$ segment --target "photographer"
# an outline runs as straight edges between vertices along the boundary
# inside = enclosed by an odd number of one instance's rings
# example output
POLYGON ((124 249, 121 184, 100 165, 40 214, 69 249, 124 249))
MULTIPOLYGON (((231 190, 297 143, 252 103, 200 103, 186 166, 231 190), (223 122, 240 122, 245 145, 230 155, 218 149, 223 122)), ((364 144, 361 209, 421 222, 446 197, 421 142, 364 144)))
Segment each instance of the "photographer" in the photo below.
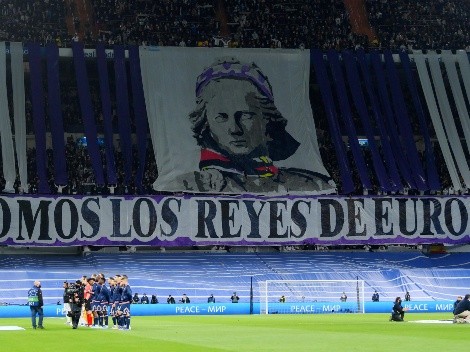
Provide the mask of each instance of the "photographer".
POLYGON ((69 315, 70 310, 71 312, 70 305, 70 299, 72 298, 70 295, 69 288, 69 284, 66 280, 63 284, 64 291, 63 296, 63 312, 65 313, 66 317, 66 324, 71 325, 72 325, 72 320, 70 316, 69 315))
POLYGON ((402 301, 401 297, 397 297, 395 300, 394 305, 392 309, 392 314, 390 318, 390 321, 396 321, 403 322, 405 313, 408 309, 402 307, 402 301))
POLYGON ((190 302, 190 301, 189 297, 185 294, 183 294, 183 295, 179 302, 183 304, 189 304, 190 302))
POLYGON ((454 323, 469 323, 470 321, 470 294, 466 294, 463 299, 459 302, 453 312, 454 316, 454 323))
POLYGON ((70 298, 69 304, 70 302, 70 311, 68 314, 72 321, 72 325, 73 329, 77 329, 82 310, 82 307, 84 303, 84 299, 82 295, 79 295, 76 291, 71 298, 70 298))
POLYGON ((234 303, 238 303, 239 301, 239 297, 236 292, 233 292, 233 294, 230 298, 231 302, 234 303))
POLYGON ((77 294, 81 298, 83 298, 83 292, 84 288, 80 280, 78 280, 74 283, 63 282, 64 292, 63 296, 64 304, 64 310, 66 313, 67 320, 67 324, 73 325, 73 321, 71 311, 72 313, 72 309, 71 304, 77 294))

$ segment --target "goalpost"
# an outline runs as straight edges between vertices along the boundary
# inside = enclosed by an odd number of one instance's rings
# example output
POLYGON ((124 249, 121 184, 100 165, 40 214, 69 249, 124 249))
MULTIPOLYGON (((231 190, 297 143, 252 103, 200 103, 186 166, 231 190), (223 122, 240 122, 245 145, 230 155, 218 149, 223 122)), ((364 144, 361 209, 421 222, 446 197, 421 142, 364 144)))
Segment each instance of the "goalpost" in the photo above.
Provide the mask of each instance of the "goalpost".
POLYGON ((267 280, 259 282, 260 302, 260 314, 307 314, 330 313, 364 313, 364 280, 267 280), (345 294, 346 299, 342 298, 345 294))

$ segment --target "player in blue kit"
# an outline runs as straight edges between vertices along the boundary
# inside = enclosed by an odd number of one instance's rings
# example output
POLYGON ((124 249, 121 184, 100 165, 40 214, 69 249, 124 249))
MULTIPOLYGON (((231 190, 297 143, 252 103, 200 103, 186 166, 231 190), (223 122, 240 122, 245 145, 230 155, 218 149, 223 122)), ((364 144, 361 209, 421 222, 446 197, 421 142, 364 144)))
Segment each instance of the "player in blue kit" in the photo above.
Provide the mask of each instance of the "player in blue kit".
POLYGON ((119 317, 118 319, 119 325, 119 329, 124 330, 130 330, 130 319, 131 321, 130 307, 132 300, 132 291, 128 283, 128 277, 124 274, 121 279, 120 286, 122 288, 122 292, 120 301, 120 305, 118 313, 119 317))
POLYGON ((106 285, 106 280, 104 276, 100 276, 98 280, 101 287, 100 293, 98 297, 99 301, 99 305, 100 309, 97 311, 98 315, 99 326, 102 328, 108 328, 108 307, 110 300, 110 291, 109 289, 106 285))
POLYGON ((97 277, 92 285, 91 304, 91 309, 93 313, 93 317, 94 319, 92 328, 98 328, 99 326, 99 316, 98 312, 101 308, 100 303, 100 298, 101 285, 98 281, 101 277, 97 277))
POLYGON ((109 316, 111 316, 113 324, 113 329, 117 328, 116 324, 115 309, 114 303, 115 301, 115 294, 116 288, 115 281, 115 277, 111 277, 107 279, 109 280, 108 281, 110 293, 109 308, 110 306, 109 312, 109 316))
POLYGON ((113 319, 113 325, 114 323, 113 329, 117 329, 120 325, 119 323, 120 315, 121 314, 119 309, 121 306, 121 297, 123 288, 121 286, 121 275, 116 275, 114 278, 114 288, 113 295, 112 299, 113 303, 111 306, 113 319))

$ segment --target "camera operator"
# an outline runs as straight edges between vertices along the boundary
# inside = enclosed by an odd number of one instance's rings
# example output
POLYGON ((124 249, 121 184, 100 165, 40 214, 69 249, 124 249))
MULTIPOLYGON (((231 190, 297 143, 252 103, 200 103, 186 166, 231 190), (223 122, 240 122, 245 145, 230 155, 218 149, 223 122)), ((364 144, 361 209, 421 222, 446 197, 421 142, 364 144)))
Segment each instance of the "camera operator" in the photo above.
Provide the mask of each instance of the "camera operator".
POLYGON ((73 323, 72 319, 72 315, 67 313, 72 312, 71 303, 74 299, 75 296, 77 295, 82 298, 83 298, 83 292, 84 288, 80 280, 79 280, 74 283, 72 283, 64 282, 64 292, 63 296, 64 302, 64 309, 67 314, 67 323, 70 325, 74 324, 73 323))
POLYGON ((70 311, 68 314, 72 321, 72 325, 73 329, 77 329, 79 321, 82 311, 82 307, 84 303, 84 299, 82 295, 81 294, 80 296, 78 292, 75 292, 69 301, 70 305, 70 311))
POLYGON ((392 314, 390 318, 390 321, 396 321, 403 322, 404 320, 405 312, 409 310, 408 309, 402 307, 402 301, 401 297, 396 297, 393 308, 392 309, 392 314))
POLYGON ((72 320, 70 316, 69 315, 70 310, 71 312, 70 305, 70 299, 72 298, 69 291, 69 284, 66 280, 63 284, 64 291, 63 296, 63 311, 65 312, 66 318, 66 324, 71 325, 72 325, 72 320))

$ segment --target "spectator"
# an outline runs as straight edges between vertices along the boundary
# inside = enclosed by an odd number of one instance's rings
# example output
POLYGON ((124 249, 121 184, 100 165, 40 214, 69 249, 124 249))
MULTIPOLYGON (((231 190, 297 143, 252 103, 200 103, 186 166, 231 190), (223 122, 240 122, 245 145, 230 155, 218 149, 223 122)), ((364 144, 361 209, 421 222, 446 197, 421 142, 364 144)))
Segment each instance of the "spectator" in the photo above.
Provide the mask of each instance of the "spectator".
POLYGON ((182 299, 181 297, 180 303, 187 304, 191 303, 190 302, 190 301, 189 297, 185 294, 183 294, 182 299))
POLYGON ((132 299, 133 303, 135 304, 139 304, 140 302, 140 298, 138 297, 138 293, 135 293, 133 298, 132 299))
POLYGON ((405 301, 411 301, 411 299, 410 294, 407 290, 405 296, 405 301))
POLYGON ((146 294, 145 292, 141 298, 140 303, 143 304, 149 304, 149 299, 146 294))
POLYGON ((239 301, 239 297, 236 292, 233 292, 233 294, 230 298, 231 302, 234 303, 238 303, 239 301))
POLYGON ((151 298, 150 304, 157 304, 159 303, 158 299, 156 295, 152 295, 151 298))
POLYGON ((372 296, 372 301, 375 302, 379 302, 379 293, 375 290, 372 296))

